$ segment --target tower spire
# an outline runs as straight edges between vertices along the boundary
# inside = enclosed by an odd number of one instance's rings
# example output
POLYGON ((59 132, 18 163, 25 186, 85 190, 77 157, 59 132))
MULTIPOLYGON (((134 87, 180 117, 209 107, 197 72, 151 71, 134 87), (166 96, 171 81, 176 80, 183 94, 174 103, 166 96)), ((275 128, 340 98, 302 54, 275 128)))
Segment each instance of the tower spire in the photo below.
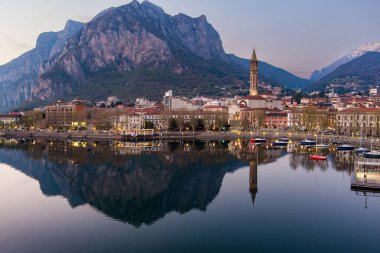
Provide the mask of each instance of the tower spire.
POLYGON ((253 61, 257 61, 256 51, 254 47, 253 50, 251 60, 253 61))
POLYGON ((250 95, 254 96, 258 95, 258 62, 255 48, 254 48, 252 53, 252 57, 250 63, 250 95))

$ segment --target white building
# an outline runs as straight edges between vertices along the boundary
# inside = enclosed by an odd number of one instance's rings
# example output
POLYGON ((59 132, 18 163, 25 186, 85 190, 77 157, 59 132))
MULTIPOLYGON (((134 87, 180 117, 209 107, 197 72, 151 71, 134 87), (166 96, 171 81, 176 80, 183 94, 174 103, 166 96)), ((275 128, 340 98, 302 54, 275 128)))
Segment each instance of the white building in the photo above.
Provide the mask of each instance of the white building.
POLYGON ((240 105, 244 105, 248 107, 249 108, 255 108, 262 109, 260 108, 272 109, 276 109, 283 110, 284 105, 282 100, 269 98, 265 98, 262 96, 257 95, 253 96, 254 95, 249 95, 244 97, 237 99, 237 104, 240 105))
POLYGON ((142 114, 134 113, 130 113, 132 114, 124 114, 119 116, 117 120, 114 124, 114 128, 118 130, 119 131, 124 131, 134 129, 143 129, 145 124, 144 118, 142 114))
POLYGON ((369 93, 370 96, 377 96, 378 94, 378 88, 376 87, 372 88, 370 88, 369 93))
POLYGON ((227 106, 227 102, 224 100, 215 100, 211 101, 205 104, 205 107, 214 106, 227 106))
POLYGON ((201 109, 201 107, 190 100, 186 98, 182 97, 173 96, 173 92, 171 90, 167 92, 166 91, 164 98, 164 108, 169 110, 178 111, 195 111, 201 109))

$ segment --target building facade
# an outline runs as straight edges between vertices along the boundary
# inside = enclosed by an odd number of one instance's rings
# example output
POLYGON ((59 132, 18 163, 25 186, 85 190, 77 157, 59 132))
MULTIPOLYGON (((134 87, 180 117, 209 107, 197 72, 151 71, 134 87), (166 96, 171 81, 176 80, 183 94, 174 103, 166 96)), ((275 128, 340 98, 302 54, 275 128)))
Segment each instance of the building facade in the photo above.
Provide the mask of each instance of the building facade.
POLYGON ((167 92, 166 91, 164 98, 164 106, 165 110, 182 111, 192 111, 199 110, 201 107, 190 100, 186 98, 183 97, 173 96, 173 92, 171 90, 167 92))
POLYGON ((17 114, 18 115, 9 114, 5 114, 7 115, 0 115, 0 124, 5 125, 17 125, 20 121, 21 115, 17 114))
POLYGON ((380 136, 380 108, 350 108, 337 112, 336 117, 336 127, 337 133, 341 135, 368 136, 376 136, 376 137, 380 136))
POLYGON ((71 127, 73 122, 77 121, 77 117, 79 117, 79 114, 85 111, 86 107, 86 106, 83 102, 78 100, 74 100, 74 101, 70 103, 66 103, 63 101, 56 101, 58 102, 54 105, 48 106, 45 108, 46 117, 48 126, 51 127, 55 128, 62 127, 71 127))

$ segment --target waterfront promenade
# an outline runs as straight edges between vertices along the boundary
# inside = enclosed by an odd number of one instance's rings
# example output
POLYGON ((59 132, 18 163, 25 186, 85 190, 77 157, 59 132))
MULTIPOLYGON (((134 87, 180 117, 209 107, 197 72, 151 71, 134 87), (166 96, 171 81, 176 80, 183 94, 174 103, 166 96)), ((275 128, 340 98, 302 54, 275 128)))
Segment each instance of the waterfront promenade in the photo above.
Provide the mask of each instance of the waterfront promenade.
MULTIPOLYGON (((271 140, 285 136, 291 139, 298 140, 307 138, 314 139, 318 138, 318 142, 328 142, 332 139, 338 140, 343 143, 348 143, 358 145, 360 141, 359 137, 327 135, 321 136, 314 133, 300 133, 287 131, 283 132, 278 132, 265 130, 260 132, 258 135, 251 132, 213 132, 209 131, 189 132, 176 132, 168 131, 158 132, 151 136, 127 137, 120 135, 122 134, 109 131, 94 131, 90 132, 82 131, 56 132, 52 131, 9 131, 2 131, 2 138, 27 139, 29 138, 34 139, 51 139, 74 140, 121 140, 125 139, 130 140, 158 139, 167 140, 187 140, 191 139, 206 140, 226 140, 249 139, 253 137, 259 137, 271 140)), ((380 147, 380 138, 362 138, 362 145, 369 147, 371 144, 371 139, 373 147, 380 147)))

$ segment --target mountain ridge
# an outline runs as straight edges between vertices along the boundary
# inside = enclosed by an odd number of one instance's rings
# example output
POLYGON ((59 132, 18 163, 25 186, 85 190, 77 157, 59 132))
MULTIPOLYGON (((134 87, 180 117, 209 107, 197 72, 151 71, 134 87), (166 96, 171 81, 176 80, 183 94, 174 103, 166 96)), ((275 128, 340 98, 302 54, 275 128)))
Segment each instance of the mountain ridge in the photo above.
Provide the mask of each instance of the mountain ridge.
POLYGON ((380 52, 368 52, 363 55, 356 58, 351 61, 340 66, 335 70, 323 78, 318 82, 314 84, 307 88, 309 90, 320 90, 324 88, 327 84, 334 83, 340 83, 355 82, 360 85, 362 89, 367 89, 371 86, 379 84, 380 78, 380 52))
MULTIPOLYGON (((27 100, 29 104, 39 105, 49 103, 56 99, 68 99, 79 96, 88 99, 102 99, 112 94, 131 99, 140 96, 158 100, 166 89, 173 89, 178 95, 191 96, 195 95, 224 96, 242 95, 248 87, 249 61, 225 53, 219 34, 207 20, 205 15, 193 18, 181 13, 174 16, 167 15, 162 8, 147 1, 142 2, 132 1, 131 3, 118 7, 112 7, 101 12, 85 25, 75 21, 69 21, 60 36, 53 33, 41 34, 41 38, 51 39, 42 56, 32 63, 37 65, 28 72, 28 80, 23 82, 15 81, 5 83, 0 80, 0 85, 6 86, 1 95, 8 98, 1 102, 1 111, 8 110, 18 107, 27 100)), ((297 77, 288 72, 265 63, 260 63, 260 79, 273 84, 290 87, 307 85, 309 81, 297 77)), ((26 61, 22 56, 14 60, 21 66, 26 65, 26 61)))
POLYGON ((360 46, 357 48, 352 50, 344 56, 341 58, 335 61, 331 64, 325 67, 320 70, 317 70, 313 72, 310 78, 311 81, 317 81, 328 75, 330 73, 337 69, 338 67, 355 59, 367 53, 368 52, 380 52, 380 42, 372 42, 360 46))

